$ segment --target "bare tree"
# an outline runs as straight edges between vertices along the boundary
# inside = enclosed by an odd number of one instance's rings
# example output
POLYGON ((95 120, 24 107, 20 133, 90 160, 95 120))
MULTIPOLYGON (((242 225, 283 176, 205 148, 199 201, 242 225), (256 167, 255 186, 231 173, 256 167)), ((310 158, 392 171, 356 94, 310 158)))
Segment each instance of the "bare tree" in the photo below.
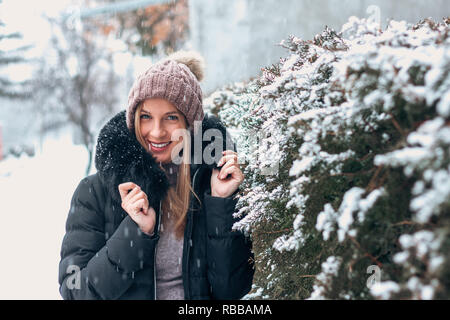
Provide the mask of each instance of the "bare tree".
POLYGON ((114 111, 118 101, 117 90, 119 79, 113 68, 112 59, 112 53, 99 45, 102 39, 94 33, 88 24, 83 24, 78 27, 70 26, 63 22, 55 20, 49 18, 53 32, 51 43, 48 53, 42 59, 34 80, 36 99, 36 106, 35 111, 39 114, 42 134, 69 125, 74 126, 80 141, 87 149, 89 156, 86 174, 90 172, 94 152, 95 136, 99 127, 114 111))
MULTIPOLYGON (((108 16, 108 19, 92 16, 88 20, 96 24, 96 26, 106 34, 114 32, 116 37, 124 41, 127 45, 130 51, 142 55, 156 55, 170 53, 181 48, 186 40, 188 33, 188 5, 187 0, 173 0, 171 1, 164 1, 125 12, 116 13, 112 16, 108 16)), ((90 4, 95 3, 99 6, 120 2, 122 0, 88 0, 90 4)))
MULTIPOLYGON (((0 97, 4 97, 10 99, 25 99, 29 97, 29 92, 25 89, 29 82, 25 81, 17 82, 11 81, 8 77, 4 76, 0 76, 0 97)), ((14 64, 27 62, 23 56, 24 51, 25 51, 31 47, 27 45, 18 47, 11 50, 0 50, 0 67, 5 67, 14 64)), ((5 25, 0 20, 0 42, 9 39, 21 39, 22 35, 18 32, 10 33, 5 33, 3 29, 5 25)))

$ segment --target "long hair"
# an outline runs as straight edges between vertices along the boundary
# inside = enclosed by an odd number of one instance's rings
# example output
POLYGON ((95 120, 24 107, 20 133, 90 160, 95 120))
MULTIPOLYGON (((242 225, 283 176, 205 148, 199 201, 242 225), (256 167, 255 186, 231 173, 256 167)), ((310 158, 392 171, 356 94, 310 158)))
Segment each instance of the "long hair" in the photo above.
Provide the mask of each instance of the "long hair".
MULTIPOLYGON (((186 216, 189 208, 190 192, 200 201, 199 197, 195 193, 191 185, 190 170, 190 146, 191 142, 185 135, 182 140, 183 146, 182 164, 180 164, 176 186, 170 186, 167 195, 162 202, 162 219, 163 223, 170 218, 175 220, 174 229, 176 238, 181 239, 183 236, 186 223, 186 216)), ((136 109, 135 120, 135 134, 137 139, 144 148, 150 153, 151 153, 147 144, 141 134, 140 120, 142 105, 144 104, 140 103, 136 109)), ((184 118, 185 124, 187 123, 186 117, 184 118)), ((165 170, 162 166, 161 169, 165 170)))

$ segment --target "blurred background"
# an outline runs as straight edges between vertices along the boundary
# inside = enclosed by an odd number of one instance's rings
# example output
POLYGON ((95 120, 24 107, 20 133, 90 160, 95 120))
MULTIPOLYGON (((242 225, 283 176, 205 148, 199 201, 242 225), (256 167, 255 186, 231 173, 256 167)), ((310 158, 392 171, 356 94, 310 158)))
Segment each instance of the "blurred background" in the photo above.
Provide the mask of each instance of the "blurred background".
POLYGON ((351 15, 377 20, 383 28, 392 19, 415 23, 428 16, 438 21, 450 14, 450 2, 446 0, 294 0, 90 0, 0 0, 0 284, 0 299, 60 299, 57 280, 60 244, 65 231, 64 225, 73 191, 80 180, 86 175, 95 172, 93 162, 96 137, 103 124, 117 112, 125 108, 129 90, 135 77, 154 62, 177 50, 188 49, 198 50, 206 59, 206 76, 202 83, 205 96, 230 83, 247 81, 259 75, 262 68, 278 61, 285 51, 278 44, 290 35, 309 40, 328 26, 338 31, 351 15))

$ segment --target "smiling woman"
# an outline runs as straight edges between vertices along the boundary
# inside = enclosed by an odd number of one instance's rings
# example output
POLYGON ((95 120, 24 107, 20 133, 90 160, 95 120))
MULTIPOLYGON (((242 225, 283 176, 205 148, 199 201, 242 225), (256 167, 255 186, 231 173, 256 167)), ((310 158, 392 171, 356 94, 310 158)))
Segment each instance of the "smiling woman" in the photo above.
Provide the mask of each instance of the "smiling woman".
MULTIPOLYGON (((237 220, 233 217, 238 189, 244 178, 237 161, 235 149, 216 153, 212 164, 204 159, 199 163, 190 163, 194 122, 200 121, 201 137, 208 129, 222 134, 223 151, 229 143, 229 134, 218 118, 203 113, 202 92, 199 82, 203 76, 203 58, 195 52, 177 52, 153 65, 137 78, 130 91, 127 109, 114 116, 99 133, 96 154, 97 173, 82 180, 73 196, 62 247, 59 274, 60 292, 64 299, 239 299, 250 291, 254 271, 250 240, 241 232, 232 231, 232 226, 237 220), (182 162, 174 160, 181 154, 182 162)), ((201 155, 211 148, 212 142, 202 144, 201 155)))

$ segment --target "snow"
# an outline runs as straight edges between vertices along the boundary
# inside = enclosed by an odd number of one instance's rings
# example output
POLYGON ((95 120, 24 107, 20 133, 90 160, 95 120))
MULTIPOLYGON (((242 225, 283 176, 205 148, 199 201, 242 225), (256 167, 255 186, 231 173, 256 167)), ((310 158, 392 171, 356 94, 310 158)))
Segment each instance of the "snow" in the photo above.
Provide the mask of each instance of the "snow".
POLYGON ((327 203, 324 207, 324 211, 320 212, 317 218, 316 227, 317 230, 322 232, 323 239, 326 241, 329 239, 331 232, 335 230, 335 221, 337 220, 338 216, 338 215, 335 211, 331 205, 331 204, 327 203))
POLYGON ((345 193, 342 203, 340 207, 340 216, 337 221, 339 226, 338 235, 339 242, 342 242, 344 240, 345 236, 354 220, 353 219, 353 212, 358 209, 358 202, 364 192, 364 190, 358 187, 354 187, 345 193))
POLYGON ((436 280, 435 281, 431 281, 430 284, 425 284, 417 277, 413 277, 408 280, 407 284, 407 288, 413 293, 412 299, 429 300, 433 299, 434 293, 438 284, 436 280))
POLYGON ((386 300, 390 298, 393 293, 396 293, 400 291, 400 288, 398 284, 392 281, 385 281, 383 282, 378 282, 374 284, 373 285, 370 289, 371 294, 379 299, 386 300))
POLYGON ((321 268, 322 266, 322 271, 316 277, 316 282, 313 286, 313 291, 311 295, 307 300, 321 300, 326 298, 324 296, 327 286, 329 286, 333 278, 333 277, 337 276, 342 261, 341 257, 329 256, 326 261, 322 263, 321 268))
POLYGON ((0 266, 0 299, 61 299, 59 294, 58 275, 59 254, 63 237, 65 233, 65 221, 69 210, 71 197, 77 185, 83 177, 88 157, 83 147, 73 145, 70 136, 46 140, 34 157, 8 158, 0 162, 0 192, 2 196, 0 203, 0 211, 2 215, 2 222, 0 226, 0 238, 2 257, 2 262, 0 266))
POLYGON ((314 159, 314 157, 304 157, 301 161, 297 160, 295 160, 289 172, 289 175, 294 176, 298 175, 303 172, 307 170, 312 166, 314 159))
POLYGON ((300 228, 306 223, 303 220, 304 216, 301 211, 296 217, 293 222, 294 232, 292 236, 283 235, 279 237, 274 241, 273 248, 279 251, 279 252, 297 250, 304 244, 305 238, 300 228))
POLYGON ((264 289, 259 287, 258 288, 254 285, 252 285, 252 291, 255 291, 252 293, 250 293, 246 295, 241 299, 244 300, 250 300, 257 299, 257 298, 262 296, 264 289), (256 288, 256 292, 255 290, 256 288))
POLYGON ((337 233, 339 242, 344 241, 347 234, 353 237, 356 236, 356 229, 350 229, 354 222, 356 216, 359 223, 364 222, 365 214, 372 208, 379 197, 385 194, 384 189, 382 188, 374 190, 364 198, 365 189, 357 187, 353 187, 344 194, 342 202, 337 212, 333 208, 329 203, 325 204, 324 209, 318 215, 316 223, 316 229, 321 232, 324 240, 327 241, 330 237, 330 233, 337 230, 337 233))
POLYGON ((429 261, 429 265, 428 267, 429 271, 433 274, 439 271, 439 269, 443 264, 445 261, 444 257, 442 256, 433 256, 435 257, 431 257, 429 261))
MULTIPOLYGON (((267 250, 285 251, 307 249, 309 229, 303 226, 303 218, 317 214, 306 208, 310 190, 328 176, 353 176, 353 172, 343 172, 350 159, 359 161, 361 151, 352 145, 355 135, 360 132, 382 136, 380 141, 388 147, 380 155, 369 149, 363 159, 374 159, 373 165, 381 167, 382 176, 367 185, 352 184, 340 199, 330 200, 317 215, 315 227, 327 242, 336 234, 338 243, 357 235, 359 229, 379 199, 386 196, 389 204, 392 199, 381 184, 373 189, 373 182, 383 182, 391 168, 399 168, 404 175, 402 183, 407 180, 413 183, 409 205, 412 214, 411 221, 421 226, 422 233, 404 235, 399 239, 403 251, 393 253, 394 262, 402 266, 405 279, 409 280, 414 272, 419 273, 416 267, 418 260, 428 268, 423 282, 410 293, 413 298, 432 299, 436 287, 433 283, 445 258, 438 253, 441 243, 436 230, 424 230, 435 223, 434 218, 440 218, 450 199, 450 167, 449 162, 450 128, 447 123, 450 112, 450 54, 447 36, 448 26, 425 21, 413 27, 404 21, 391 21, 387 29, 381 31, 379 21, 352 18, 342 27, 343 39, 328 28, 311 42, 292 37, 280 43, 291 52, 278 66, 264 69, 258 84, 262 86, 250 94, 243 89, 231 92, 221 92, 222 108, 218 114, 226 116, 227 121, 234 124, 241 123, 253 129, 277 129, 270 138, 264 138, 277 146, 277 151, 266 153, 280 162, 280 169, 289 174, 289 186, 283 185, 275 178, 260 176, 260 167, 268 160, 256 159, 254 150, 246 145, 243 150, 250 161, 246 173, 245 195, 239 200, 240 210, 238 216, 245 216, 234 228, 248 232, 257 227, 259 222, 273 219, 273 199, 279 203, 285 201, 287 209, 296 209, 289 231, 280 234, 267 250), (286 164, 284 153, 289 155, 290 162, 286 164), (381 132, 388 127, 396 132, 381 132), (284 135, 294 139, 287 141, 284 135)), ((397 283, 389 280, 389 274, 382 274, 387 281, 379 283, 371 291, 372 296, 386 300, 401 291, 412 291, 406 284, 407 280, 397 283)), ((327 296, 325 265, 315 284, 311 297, 322 298, 327 296)), ((249 141, 248 131, 244 130, 240 138, 244 143, 249 141)), ((353 292, 342 292, 341 297, 352 297, 353 292)))
POLYGON ((420 163, 429 156, 428 155, 427 150, 419 147, 409 147, 400 150, 396 150, 388 154, 384 155, 377 155, 374 160, 374 164, 378 166, 385 164, 389 164, 392 166, 404 166, 409 163, 420 163))
POLYGON ((264 211, 267 204, 264 200, 272 197, 268 192, 264 192, 261 186, 255 186, 252 190, 245 195, 239 198, 239 202, 245 202, 249 201, 251 204, 242 208, 235 213, 234 212, 234 217, 240 217, 245 216, 233 225, 232 230, 241 230, 244 232, 250 232, 250 226, 260 220, 261 215, 264 211))
POLYGON ((408 252, 400 252, 396 254, 395 254, 393 258, 393 260, 396 264, 400 264, 405 263, 410 256, 408 252))
POLYGON ((421 298, 424 300, 431 300, 433 298, 434 294, 434 288, 431 286, 424 286, 421 290, 421 298))
POLYGON ((330 111, 329 110, 329 108, 323 108, 319 109, 313 109, 305 111, 290 118, 288 122, 288 125, 290 125, 298 121, 303 120, 307 120, 315 118, 318 115, 324 112, 330 111))
POLYGON ((409 269, 412 274, 414 273, 414 265, 411 261, 419 260, 426 269, 425 274, 428 276, 419 278, 415 277, 411 277, 405 285, 405 286, 411 293, 413 299, 433 299, 435 289, 439 286, 439 282, 436 278, 445 262, 445 257, 440 253, 443 235, 435 234, 431 231, 426 230, 422 230, 412 234, 404 234, 400 236, 399 241, 401 247, 403 251, 396 253, 393 258, 394 262, 409 269))
POLYGON ((362 23, 361 24, 361 20, 365 21, 367 19, 360 19, 358 17, 352 16, 348 18, 348 22, 343 25, 341 29, 342 35, 346 38, 351 40, 354 39, 359 38, 368 34, 376 35, 380 33, 380 24, 375 21, 371 22, 362 23))
POLYGON ((440 117, 425 122, 420 126, 418 130, 413 132, 408 135, 407 140, 409 144, 413 145, 417 144, 426 147, 432 147, 436 143, 436 139, 438 131, 445 123, 444 119, 440 117))
POLYGON ((436 108, 437 108, 437 112, 442 116, 445 117, 449 117, 450 115, 450 91, 449 91, 442 97, 436 108))
POLYGON ((445 171, 445 169, 434 172, 432 180, 431 188, 418 195, 411 200, 410 204, 410 208, 416 213, 415 218, 418 222, 424 223, 430 220, 433 215, 439 212, 441 205, 449 201, 450 197, 450 165, 445 171))
POLYGON ((274 241, 273 248, 280 252, 287 251, 291 251, 298 250, 304 243, 304 237, 301 231, 302 230, 296 230, 292 236, 283 235, 279 237, 274 241))
POLYGON ((412 190, 414 196, 410 203, 410 208, 415 214, 414 219, 422 224, 429 221, 431 217, 439 212, 441 206, 449 200, 450 196, 450 165, 446 168, 439 168, 445 161, 445 151, 450 143, 450 129, 445 123, 443 118, 438 116, 421 124, 416 130, 410 133, 407 137, 408 146, 383 155, 379 155, 375 156, 374 163, 377 165, 386 165, 394 167, 403 167, 406 176, 411 176, 415 172, 422 172, 422 179, 416 181, 412 190))
POLYGON ((378 199, 380 197, 386 194, 384 188, 379 188, 381 189, 376 189, 371 192, 366 198, 360 200, 358 205, 359 207, 358 218, 358 220, 361 224, 364 220, 366 212, 373 207, 373 206, 378 199))

